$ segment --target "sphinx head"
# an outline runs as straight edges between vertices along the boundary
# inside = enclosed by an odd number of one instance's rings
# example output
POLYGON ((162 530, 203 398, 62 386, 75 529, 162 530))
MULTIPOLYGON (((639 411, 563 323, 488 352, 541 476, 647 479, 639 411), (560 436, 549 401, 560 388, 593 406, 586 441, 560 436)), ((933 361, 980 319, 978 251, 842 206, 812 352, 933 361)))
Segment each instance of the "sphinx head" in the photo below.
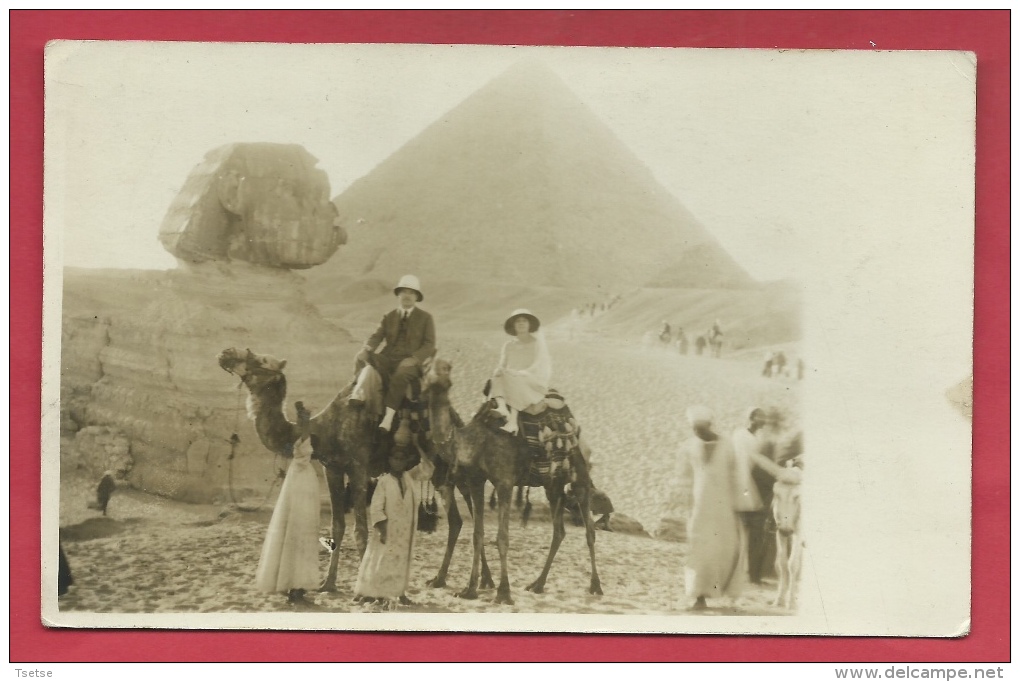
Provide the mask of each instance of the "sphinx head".
POLYGON ((299 269, 312 267, 328 260, 347 239, 336 208, 330 199, 329 181, 324 171, 316 168, 317 160, 298 144, 237 143, 211 150, 193 171, 172 203, 160 228, 159 238, 164 247, 180 260, 192 263, 237 260, 274 268, 299 269))

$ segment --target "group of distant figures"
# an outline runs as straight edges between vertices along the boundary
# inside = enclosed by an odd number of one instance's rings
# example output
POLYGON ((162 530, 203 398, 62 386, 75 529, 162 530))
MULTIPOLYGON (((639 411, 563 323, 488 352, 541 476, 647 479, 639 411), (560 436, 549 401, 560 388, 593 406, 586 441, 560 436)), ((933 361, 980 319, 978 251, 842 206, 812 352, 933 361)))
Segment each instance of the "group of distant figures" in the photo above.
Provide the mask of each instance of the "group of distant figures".
MULTIPOLYGON (((709 329, 691 339, 680 326, 673 328, 667 321, 663 321, 662 326, 658 332, 648 330, 643 337, 642 345, 646 347, 658 347, 675 350, 682 355, 692 354, 698 356, 706 355, 713 358, 720 358, 723 344, 723 333, 720 322, 716 320, 709 329)), ((803 360, 799 358, 791 359, 783 350, 769 350, 765 354, 760 375, 767 378, 777 378, 781 377, 803 379, 805 369, 803 360)))
POLYGON ((694 337, 692 342, 682 327, 678 327, 674 330, 666 320, 658 333, 650 332, 645 335, 644 346, 653 346, 658 345, 664 348, 674 348, 680 355, 688 355, 693 348, 693 355, 707 355, 714 358, 720 358, 723 341, 723 332, 720 323, 717 319, 707 331, 694 337))
POLYGON ((604 301, 598 302, 590 302, 576 308, 574 308, 572 312, 574 319, 592 318, 611 309, 623 297, 616 293, 604 301))
POLYGON ((804 371, 804 364, 802 358, 797 358, 795 362, 791 362, 783 351, 768 351, 765 355, 761 375, 766 378, 783 377, 794 377, 799 380, 803 379, 804 371))

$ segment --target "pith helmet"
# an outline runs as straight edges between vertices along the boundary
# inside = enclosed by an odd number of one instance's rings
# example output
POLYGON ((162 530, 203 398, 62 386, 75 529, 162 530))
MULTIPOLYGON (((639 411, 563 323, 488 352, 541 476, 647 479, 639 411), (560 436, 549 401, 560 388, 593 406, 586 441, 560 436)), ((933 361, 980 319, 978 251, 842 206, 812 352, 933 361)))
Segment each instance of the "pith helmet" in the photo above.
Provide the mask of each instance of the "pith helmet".
POLYGON ((413 291, 417 294, 417 299, 420 303, 424 297, 421 291, 420 283, 417 277, 413 275, 404 275, 400 280, 394 289, 394 296, 398 293, 400 289, 409 289, 413 291))
POLYGON ((512 336, 516 336, 516 332, 514 328, 514 322, 517 317, 524 317, 529 320, 529 330, 532 334, 540 328, 540 322, 538 318, 528 310, 522 308, 514 311, 506 320, 504 326, 506 333, 512 336))

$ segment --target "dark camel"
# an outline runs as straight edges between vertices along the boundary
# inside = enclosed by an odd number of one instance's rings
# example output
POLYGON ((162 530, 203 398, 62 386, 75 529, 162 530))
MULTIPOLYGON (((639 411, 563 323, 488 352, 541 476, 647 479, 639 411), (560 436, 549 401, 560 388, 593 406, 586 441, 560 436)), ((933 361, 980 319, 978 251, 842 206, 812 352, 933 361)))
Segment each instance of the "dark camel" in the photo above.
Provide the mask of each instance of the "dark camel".
MULTIPOLYGON (((511 498, 513 487, 524 485, 544 485, 550 505, 553 525, 553 535, 549 553, 541 574, 527 589, 537 593, 542 593, 554 558, 565 534, 564 521, 566 474, 561 468, 553 478, 540 481, 529 480, 532 455, 523 439, 498 429, 499 415, 483 406, 466 426, 459 427, 459 420, 449 406, 449 362, 437 359, 432 369, 446 375, 446 380, 435 381, 431 375, 424 382, 429 398, 432 439, 439 462, 444 464, 446 481, 437 480, 436 488, 443 490, 445 507, 452 512, 456 507, 453 501, 453 485, 462 491, 473 513, 473 537, 474 557, 468 587, 459 594, 465 598, 477 598, 480 574, 483 588, 490 582, 484 556, 484 486, 487 479, 495 485, 498 502, 498 522, 497 545, 500 556, 500 583, 497 590, 496 603, 512 604, 507 565, 511 498)), ((591 563, 590 593, 602 595, 602 591, 595 561, 595 531, 590 512, 591 482, 586 461, 578 449, 569 456, 576 475, 571 487, 582 508, 591 563)), ((444 586, 454 545, 461 527, 460 515, 447 512, 450 516, 448 546, 439 572, 429 585, 444 586)))
MULTIPOLYGON (((449 568, 457 539, 463 524, 454 493, 455 489, 460 491, 473 518, 484 513, 484 509, 474 504, 470 482, 475 478, 468 469, 456 467, 452 452, 452 437, 455 430, 464 426, 463 422, 452 406, 449 397, 449 391, 452 385, 450 374, 452 367, 448 361, 437 357, 432 364, 423 381, 423 390, 427 398, 432 437, 430 445, 435 455, 436 468, 432 481, 435 488, 442 498, 444 507, 447 511, 448 541, 442 564, 436 576, 427 582, 428 587, 445 587, 449 568)), ((482 589, 495 587, 480 539, 474 536, 475 549, 480 555, 482 589)), ((465 589, 459 595, 466 598, 477 598, 477 587, 472 590, 465 589)), ((481 478, 481 485, 484 489, 485 478, 481 478)))
MULTIPOLYGON (((340 546, 345 532, 344 500, 346 475, 351 485, 355 518, 355 535, 359 556, 363 556, 367 546, 368 533, 366 500, 369 475, 382 473, 372 470, 375 424, 364 416, 364 410, 348 406, 347 399, 354 383, 343 389, 328 406, 311 419, 311 431, 315 457, 324 465, 332 508, 332 536, 335 544, 327 574, 320 591, 335 591, 340 546)), ((298 436, 297 425, 286 418, 283 408, 287 390, 286 376, 282 373, 287 361, 229 347, 218 355, 218 363, 226 371, 239 377, 249 392, 247 407, 249 418, 254 419, 256 431, 263 445, 273 453, 289 459, 292 455, 291 448, 298 436)))

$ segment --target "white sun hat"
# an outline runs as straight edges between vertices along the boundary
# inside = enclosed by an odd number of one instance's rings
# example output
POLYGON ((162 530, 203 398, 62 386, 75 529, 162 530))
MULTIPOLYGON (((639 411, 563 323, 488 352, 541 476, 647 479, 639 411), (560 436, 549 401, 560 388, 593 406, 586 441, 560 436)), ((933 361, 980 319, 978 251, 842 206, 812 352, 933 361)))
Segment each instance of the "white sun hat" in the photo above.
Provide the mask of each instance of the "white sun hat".
POLYGON ((539 329, 540 325, 539 319, 527 309, 522 308, 514 311, 511 314, 506 320, 503 327, 508 335, 515 336, 514 323, 517 317, 524 317, 529 320, 529 330, 532 334, 539 329))
POLYGON ((400 280, 394 289, 394 295, 398 294, 400 289, 409 289, 413 291, 417 294, 417 301, 422 302, 424 297, 421 291, 421 286, 418 278, 413 275, 404 275, 400 280))

